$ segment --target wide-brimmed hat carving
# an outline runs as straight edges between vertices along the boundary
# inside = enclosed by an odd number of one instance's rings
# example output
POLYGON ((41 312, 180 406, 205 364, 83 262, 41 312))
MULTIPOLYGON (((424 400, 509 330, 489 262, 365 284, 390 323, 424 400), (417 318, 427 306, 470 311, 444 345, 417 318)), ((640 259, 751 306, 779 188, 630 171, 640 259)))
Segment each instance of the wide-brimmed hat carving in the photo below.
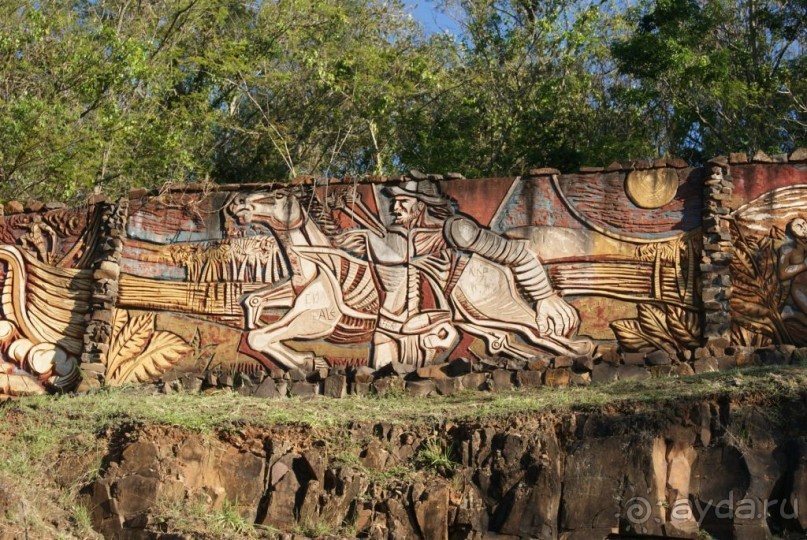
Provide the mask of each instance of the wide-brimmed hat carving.
POLYGON ((441 192, 437 183, 429 180, 411 180, 399 185, 385 187, 385 193, 391 197, 412 197, 430 205, 442 205, 446 203, 447 197, 441 192))

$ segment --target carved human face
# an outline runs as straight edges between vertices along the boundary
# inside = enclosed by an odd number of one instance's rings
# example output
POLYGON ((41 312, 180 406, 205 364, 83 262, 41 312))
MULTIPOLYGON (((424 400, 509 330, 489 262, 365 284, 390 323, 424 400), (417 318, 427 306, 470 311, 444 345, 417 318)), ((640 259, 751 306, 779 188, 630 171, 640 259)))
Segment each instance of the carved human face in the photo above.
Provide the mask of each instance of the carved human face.
POLYGON ((797 218, 792 221, 790 225, 790 229, 795 238, 802 241, 807 240, 807 221, 801 218, 797 218))
POLYGON ((404 227, 411 228, 422 213, 425 206, 422 202, 413 197, 405 196, 398 196, 394 198, 392 211, 395 217, 395 223, 404 227))

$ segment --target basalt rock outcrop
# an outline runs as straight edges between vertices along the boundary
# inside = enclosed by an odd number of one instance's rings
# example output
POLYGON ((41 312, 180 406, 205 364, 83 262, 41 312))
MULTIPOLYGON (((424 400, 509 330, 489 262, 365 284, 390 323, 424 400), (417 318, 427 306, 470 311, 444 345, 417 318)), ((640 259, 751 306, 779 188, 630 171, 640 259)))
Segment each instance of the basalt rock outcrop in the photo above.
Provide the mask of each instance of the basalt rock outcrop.
POLYGON ((172 523, 161 510, 167 505, 200 504, 213 511, 229 504, 250 522, 270 527, 274 534, 297 539, 309 534, 374 538, 554 538, 575 539, 640 537, 696 538, 701 530, 717 538, 764 538, 807 531, 807 395, 792 395, 777 400, 748 398, 736 403, 720 396, 705 400, 612 406, 600 411, 550 412, 410 427, 399 423, 355 424, 341 428, 311 429, 301 426, 262 428, 245 425, 207 435, 161 426, 131 427, 114 434, 101 476, 83 490, 82 502, 90 509, 95 529, 108 538, 172 538, 172 523))

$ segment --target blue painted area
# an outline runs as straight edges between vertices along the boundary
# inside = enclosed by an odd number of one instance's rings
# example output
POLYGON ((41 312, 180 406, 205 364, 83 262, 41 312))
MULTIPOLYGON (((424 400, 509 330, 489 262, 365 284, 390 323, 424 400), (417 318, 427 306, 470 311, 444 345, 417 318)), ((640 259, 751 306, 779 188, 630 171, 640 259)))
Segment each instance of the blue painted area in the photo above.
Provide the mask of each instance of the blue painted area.
MULTIPOLYGON (((547 184, 537 184, 528 180, 521 180, 515 187, 503 205, 502 209, 491 224, 491 230, 502 235, 512 229, 535 226, 541 226, 571 228, 580 228, 581 221, 571 212, 557 208, 556 203, 557 199, 544 190, 553 189, 547 184)), ((693 208, 685 208, 683 213, 680 209, 636 211, 652 215, 655 221, 678 222, 674 227, 668 229, 666 225, 657 227, 657 230, 633 231, 622 229, 619 224, 608 220, 617 206, 615 201, 610 202, 611 208, 602 212, 598 219, 586 215, 584 210, 576 206, 574 200, 569 200, 572 207, 586 219, 605 230, 629 237, 664 240, 677 235, 683 230, 690 230, 700 225, 700 205, 698 200, 693 198, 693 208)))
POLYGON ((179 230, 170 234, 160 234, 138 228, 129 228, 128 235, 131 238, 161 244, 168 244, 194 242, 200 242, 220 239, 221 235, 212 234, 208 231, 188 231, 179 230))
POLYGON ((558 225, 556 212, 551 199, 542 195, 531 182, 521 180, 504 203, 503 209, 491 224, 491 229, 501 235, 509 229, 533 225, 537 223, 550 226, 558 225))
POLYGON ((151 262, 145 263, 140 260, 143 256, 148 254, 148 251, 139 248, 135 246, 128 246, 121 260, 121 270, 125 273, 145 277, 149 277, 172 281, 186 281, 186 272, 182 267, 168 263, 151 262))
POLYGON ((514 227, 514 223, 518 221, 526 221, 526 216, 523 211, 523 207, 520 209, 516 208, 519 204, 519 198, 523 189, 524 181, 519 181, 516 187, 507 200, 503 204, 503 208, 490 224, 490 229, 495 232, 501 234, 507 230, 514 227))
POLYGON ((148 276, 143 273, 144 263, 128 257, 121 258, 121 269, 123 273, 129 274, 142 277, 149 277, 161 280, 172 281, 186 281, 186 272, 180 267, 167 264, 155 263, 148 263, 148 276))
POLYGON ((175 230, 168 232, 160 232, 153 230, 152 218, 143 214, 135 214, 130 217, 127 226, 127 234, 129 238, 160 244, 167 244, 219 240, 224 237, 219 222, 219 217, 215 215, 206 216, 206 223, 199 223, 190 218, 174 225, 175 230))

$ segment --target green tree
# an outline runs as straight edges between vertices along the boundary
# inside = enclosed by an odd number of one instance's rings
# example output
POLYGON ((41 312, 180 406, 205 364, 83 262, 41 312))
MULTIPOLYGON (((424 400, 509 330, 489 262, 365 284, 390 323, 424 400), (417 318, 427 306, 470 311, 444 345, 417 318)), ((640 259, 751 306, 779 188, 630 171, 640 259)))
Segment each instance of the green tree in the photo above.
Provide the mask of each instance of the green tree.
POLYGON ((396 170, 396 155, 399 147, 396 123, 392 121, 401 110, 412 106, 430 83, 434 62, 429 43, 422 38, 419 27, 406 15, 400 2, 380 2, 369 0, 293 0, 289 2, 264 3, 257 18, 247 31, 248 46, 243 61, 223 76, 237 87, 227 122, 220 125, 215 170, 217 179, 235 181, 281 178, 298 174, 353 174, 392 172, 396 170))
POLYGON ((461 33, 426 36, 399 0, 284 0, 280 2, 249 2, 242 0, 69 0, 61 2, 10 0, 0 6, 0 197, 78 200, 97 188, 114 195, 133 187, 194 180, 233 182, 280 180, 295 175, 391 174, 407 168, 461 172, 469 176, 516 174, 538 164, 569 170, 577 166, 673 153, 694 160, 736 149, 783 151, 805 142, 805 0, 654 0, 630 11, 616 0, 445 0, 444 8, 457 14, 461 33))
POLYGON ((197 36, 215 32, 221 2, 191 2, 184 6, 167 0, 136 7, 129 1, 79 0, 72 2, 5 2, 2 8, 0 26, 0 72, 2 76, 0 107, 0 197, 26 197, 77 198, 98 187, 115 192, 136 185, 155 185, 162 182, 204 175, 210 167, 205 157, 213 143, 212 132, 207 126, 217 111, 209 107, 207 90, 201 82, 199 69, 185 69, 201 52, 197 36))
POLYGON ((462 34, 450 62, 449 82, 421 107, 413 109, 405 120, 411 125, 426 128, 406 130, 410 138, 401 150, 402 162, 432 170, 458 169, 467 174, 480 176, 519 173, 532 166, 540 165, 553 166, 567 170, 582 164, 603 164, 615 159, 652 154, 652 139, 640 117, 641 108, 621 98, 621 89, 615 82, 615 67, 606 44, 621 30, 622 20, 613 3, 607 1, 557 0, 534 2, 511 0, 461 0, 446 3, 446 9, 453 10, 462 26, 462 34))
POLYGON ((16 0, 2 4, 0 29, 0 198, 80 198, 98 187, 109 193, 118 193, 135 186, 157 186, 165 182, 208 179, 224 182, 264 181, 302 174, 356 174, 397 171, 400 144, 394 117, 420 99, 441 69, 420 29, 404 11, 401 3, 376 0, 290 0, 282 2, 245 2, 241 0, 156 0, 142 4, 124 0, 75 0, 68 2, 40 2, 16 0))
POLYGON ((807 66, 804 54, 806 41, 807 5, 804 1, 754 0, 656 0, 631 12, 634 29, 629 35, 614 42, 613 51, 621 72, 634 79, 633 99, 644 104, 648 120, 656 125, 660 150, 677 154, 695 162, 730 151, 748 151, 786 152, 805 142, 807 127, 807 66))

